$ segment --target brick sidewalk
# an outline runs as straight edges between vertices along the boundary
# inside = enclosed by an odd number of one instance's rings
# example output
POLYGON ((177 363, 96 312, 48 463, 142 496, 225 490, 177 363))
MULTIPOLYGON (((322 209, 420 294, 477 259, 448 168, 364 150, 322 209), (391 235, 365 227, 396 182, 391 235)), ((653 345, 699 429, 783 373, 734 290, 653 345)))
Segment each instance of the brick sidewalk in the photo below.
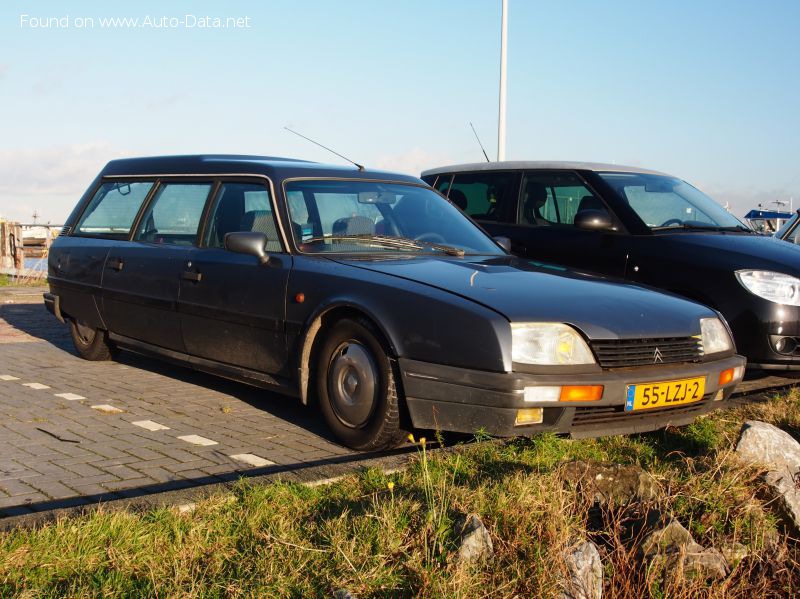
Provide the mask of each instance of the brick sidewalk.
POLYGON ((331 440, 315 413, 289 398, 124 352, 118 362, 87 362, 75 356, 66 327, 45 311, 39 289, 0 290, 0 515, 8 516, 233 480, 239 476, 284 471, 290 479, 294 470, 346 461, 357 464, 359 457, 331 440))

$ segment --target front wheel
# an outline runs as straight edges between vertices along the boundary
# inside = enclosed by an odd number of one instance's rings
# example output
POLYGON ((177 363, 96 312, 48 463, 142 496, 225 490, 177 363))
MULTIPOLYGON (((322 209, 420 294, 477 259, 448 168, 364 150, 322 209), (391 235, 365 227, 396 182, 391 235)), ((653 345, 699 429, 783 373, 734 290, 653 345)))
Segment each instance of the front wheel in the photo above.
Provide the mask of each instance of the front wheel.
POLYGON ((97 329, 74 320, 69 321, 71 335, 74 346, 79 356, 87 360, 96 361, 112 360, 118 352, 117 348, 109 341, 107 331, 97 329))
POLYGON ((391 448, 399 444, 404 436, 400 426, 400 399, 397 389, 393 366, 389 358, 387 349, 371 325, 365 320, 344 319, 335 323, 325 336, 318 354, 317 373, 317 386, 322 414, 329 428, 344 445, 357 450, 379 450, 391 448))

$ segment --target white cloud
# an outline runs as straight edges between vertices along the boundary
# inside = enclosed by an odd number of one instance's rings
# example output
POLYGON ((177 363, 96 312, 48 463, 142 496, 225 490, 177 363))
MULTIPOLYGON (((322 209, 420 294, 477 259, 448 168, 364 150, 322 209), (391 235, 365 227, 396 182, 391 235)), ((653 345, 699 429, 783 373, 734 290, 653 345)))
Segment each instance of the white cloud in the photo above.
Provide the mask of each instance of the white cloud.
POLYGON ((14 149, 0 150, 0 215, 13 220, 29 221, 34 208, 40 212, 44 221, 58 222, 64 219, 92 180, 109 160, 121 156, 122 152, 110 146, 107 142, 99 141, 80 144, 33 149, 14 149))

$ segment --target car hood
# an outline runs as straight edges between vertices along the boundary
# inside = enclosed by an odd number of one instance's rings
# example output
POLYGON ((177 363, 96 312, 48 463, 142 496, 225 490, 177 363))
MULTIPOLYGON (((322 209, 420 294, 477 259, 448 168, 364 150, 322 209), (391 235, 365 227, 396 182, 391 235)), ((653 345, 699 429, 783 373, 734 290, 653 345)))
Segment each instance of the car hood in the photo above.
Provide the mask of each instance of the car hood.
MULTIPOLYGON (((663 235, 667 245, 680 246, 687 249, 694 255, 701 255, 722 260, 726 265, 730 265, 732 259, 742 268, 768 268, 795 275, 800 274, 800 246, 773 237, 753 234, 683 232, 663 235)), ((664 251, 663 245, 659 251, 664 251)))
POLYGON ((700 334, 699 318, 717 315, 708 308, 675 296, 599 276, 580 273, 557 266, 506 256, 453 258, 420 256, 412 259, 336 259, 340 263, 416 282, 464 297, 494 310, 513 322, 564 322, 579 328, 591 339, 679 337, 700 334))

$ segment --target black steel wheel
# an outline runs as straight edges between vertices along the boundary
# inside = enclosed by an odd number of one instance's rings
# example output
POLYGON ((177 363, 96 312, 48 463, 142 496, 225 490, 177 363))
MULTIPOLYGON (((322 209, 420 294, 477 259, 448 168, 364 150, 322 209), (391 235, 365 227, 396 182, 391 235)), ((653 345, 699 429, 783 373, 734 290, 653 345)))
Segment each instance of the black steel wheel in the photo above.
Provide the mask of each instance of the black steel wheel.
POLYGON ((78 322, 70 319, 69 323, 72 340, 77 353, 84 359, 94 361, 100 361, 111 360, 117 355, 118 350, 108 338, 107 331, 96 329, 83 323, 78 322))
POLYGON ((367 320, 343 319, 334 324, 327 332, 318 353, 317 372, 317 387, 321 411, 328 426, 343 444, 356 450, 380 450, 396 446, 402 439, 405 432, 401 430, 400 401, 393 365, 387 349, 380 336, 367 320))

